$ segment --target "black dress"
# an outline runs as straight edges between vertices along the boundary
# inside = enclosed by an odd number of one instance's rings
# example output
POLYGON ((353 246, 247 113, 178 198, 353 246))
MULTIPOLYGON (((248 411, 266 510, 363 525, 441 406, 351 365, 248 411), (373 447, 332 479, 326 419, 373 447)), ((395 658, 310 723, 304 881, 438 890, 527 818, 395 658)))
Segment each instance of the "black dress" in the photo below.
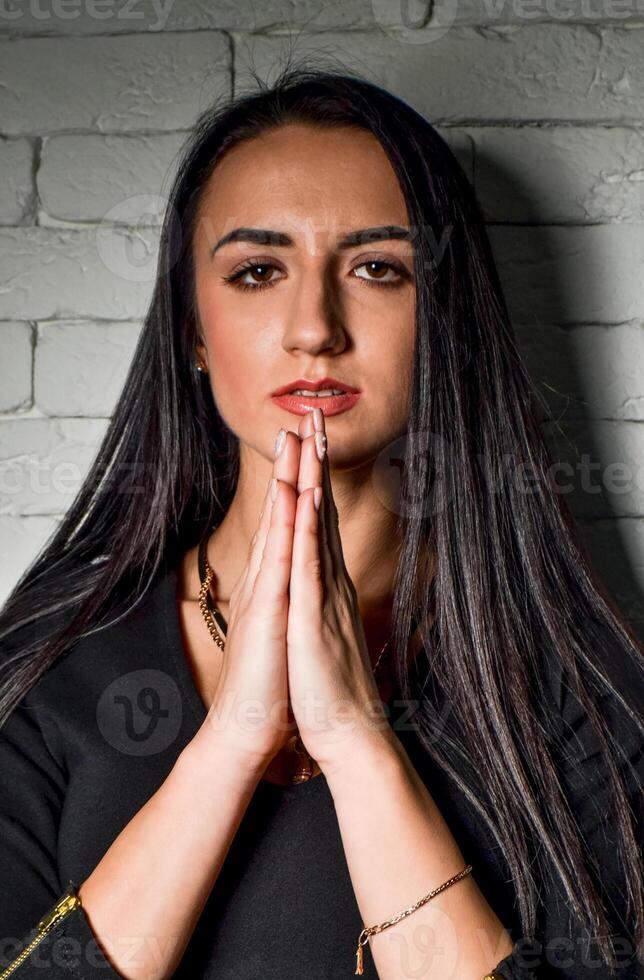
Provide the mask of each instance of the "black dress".
MULTIPOLYGON (((168 776, 178 756, 207 716, 183 649, 178 615, 176 568, 163 568, 139 605, 122 620, 78 642, 48 670, 11 715, 0 735, 0 972, 36 934, 36 924, 71 884, 78 885, 89 875, 120 832, 168 776)), ((305 783, 283 787, 260 780, 174 977, 196 980, 345 980, 354 975, 356 942, 363 925, 349 875, 331 793, 323 774, 305 783)), ((554 977, 558 980, 599 980, 608 974, 584 960, 583 945, 562 897, 551 893, 542 905, 539 934, 531 945, 522 940, 510 873, 499 847, 467 799, 418 747, 412 725, 395 729, 451 829, 481 889, 516 943, 512 953, 495 968, 505 980, 554 977)), ((569 799, 595 852, 607 894, 614 905, 614 929, 627 937, 617 978, 633 980, 643 972, 633 953, 632 923, 625 923, 623 881, 609 833, 599 819, 610 810, 610 795, 585 720, 576 701, 550 678, 571 752, 569 799)), ((118 977, 102 955, 81 907, 62 919, 12 973, 15 979, 118 977)), ((615 736, 642 777, 644 750, 636 727, 622 711, 607 703, 615 736)), ((638 679, 619 652, 611 661, 613 679, 625 689, 638 679)), ((631 802, 643 830, 642 799, 631 777, 631 802)), ((377 977, 370 950, 364 949, 364 980, 377 977)))

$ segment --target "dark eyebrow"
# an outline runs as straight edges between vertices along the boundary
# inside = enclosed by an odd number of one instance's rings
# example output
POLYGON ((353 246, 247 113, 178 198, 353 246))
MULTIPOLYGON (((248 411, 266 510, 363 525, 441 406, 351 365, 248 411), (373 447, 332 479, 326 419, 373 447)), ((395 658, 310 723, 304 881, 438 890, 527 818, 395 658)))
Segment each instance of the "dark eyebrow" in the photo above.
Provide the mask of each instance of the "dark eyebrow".
MULTIPOLYGON (((239 227, 224 235, 213 247, 211 251, 211 257, 225 244, 236 241, 248 241, 256 244, 289 247, 296 245, 294 241, 287 233, 272 230, 243 227, 239 227)), ((337 242, 337 248, 341 250, 376 241, 389 240, 412 240, 413 234, 411 230, 401 226, 389 225, 356 230, 349 233, 337 242)))

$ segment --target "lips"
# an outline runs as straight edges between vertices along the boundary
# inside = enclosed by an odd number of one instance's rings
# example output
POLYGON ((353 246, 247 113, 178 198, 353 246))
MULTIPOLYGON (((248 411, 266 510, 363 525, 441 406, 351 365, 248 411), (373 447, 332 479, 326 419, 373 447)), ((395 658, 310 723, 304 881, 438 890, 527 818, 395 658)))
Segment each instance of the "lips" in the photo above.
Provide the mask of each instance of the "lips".
MULTIPOLYGON (((298 389, 313 391, 312 392, 329 389, 339 389, 348 394, 358 394, 360 390, 344 382, 332 377, 327 376, 315 381, 302 378, 293 381, 277 389, 272 393, 272 397, 287 395, 298 389)), ((327 399, 318 399, 321 401, 327 399)))
POLYGON ((303 416, 316 407, 320 408, 325 417, 337 415, 347 411, 354 406, 361 396, 360 391, 352 393, 347 392, 340 395, 320 396, 312 396, 289 394, 273 395, 272 400, 275 405, 293 414, 303 416))

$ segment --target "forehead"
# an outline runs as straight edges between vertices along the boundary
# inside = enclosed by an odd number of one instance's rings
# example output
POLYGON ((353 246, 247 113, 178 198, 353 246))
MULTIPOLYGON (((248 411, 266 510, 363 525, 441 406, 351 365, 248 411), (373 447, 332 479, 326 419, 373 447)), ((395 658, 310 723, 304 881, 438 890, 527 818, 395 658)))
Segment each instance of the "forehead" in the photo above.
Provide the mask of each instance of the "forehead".
POLYGON ((405 201, 394 171, 380 143, 373 134, 355 127, 337 127, 321 129, 302 124, 289 124, 242 143, 228 151, 212 173, 200 205, 200 213, 218 236, 241 224, 290 231, 293 237, 366 226, 409 223, 405 201))

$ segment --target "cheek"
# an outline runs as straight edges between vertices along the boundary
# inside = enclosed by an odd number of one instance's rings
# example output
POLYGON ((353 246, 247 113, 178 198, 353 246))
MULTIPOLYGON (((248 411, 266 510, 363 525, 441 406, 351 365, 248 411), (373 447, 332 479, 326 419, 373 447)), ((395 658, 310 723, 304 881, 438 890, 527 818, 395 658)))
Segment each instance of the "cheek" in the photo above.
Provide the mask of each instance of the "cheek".
POLYGON ((209 373, 212 392, 219 411, 228 425, 236 431, 245 406, 249 406, 252 399, 252 378, 257 379, 258 361, 254 345, 249 342, 245 331, 240 325, 232 305, 223 290, 210 288, 207 282, 201 281, 196 289, 200 321, 209 355, 209 373))
POLYGON ((210 340, 211 364, 210 372, 213 395, 219 411, 229 427, 239 435, 245 428, 246 420, 252 418, 256 413, 263 389, 263 376, 260 363, 252 346, 244 343, 237 331, 217 331, 217 337, 210 340))
POLYGON ((369 345, 366 361, 370 366, 365 375, 373 379, 373 389, 378 407, 374 406, 375 412, 381 412, 383 420, 394 429, 398 429, 401 423, 406 421, 408 410, 408 403, 413 373, 414 349, 414 332, 413 325, 399 321, 390 325, 390 329, 375 336, 369 345))
POLYGON ((269 393, 278 385, 271 367, 274 357, 258 339, 256 329, 245 329, 234 319, 230 321, 233 325, 226 329, 226 319, 219 319, 216 326, 204 326, 210 361, 210 384, 216 406, 225 423, 243 442, 254 446, 259 436, 260 421, 270 402, 269 393))

